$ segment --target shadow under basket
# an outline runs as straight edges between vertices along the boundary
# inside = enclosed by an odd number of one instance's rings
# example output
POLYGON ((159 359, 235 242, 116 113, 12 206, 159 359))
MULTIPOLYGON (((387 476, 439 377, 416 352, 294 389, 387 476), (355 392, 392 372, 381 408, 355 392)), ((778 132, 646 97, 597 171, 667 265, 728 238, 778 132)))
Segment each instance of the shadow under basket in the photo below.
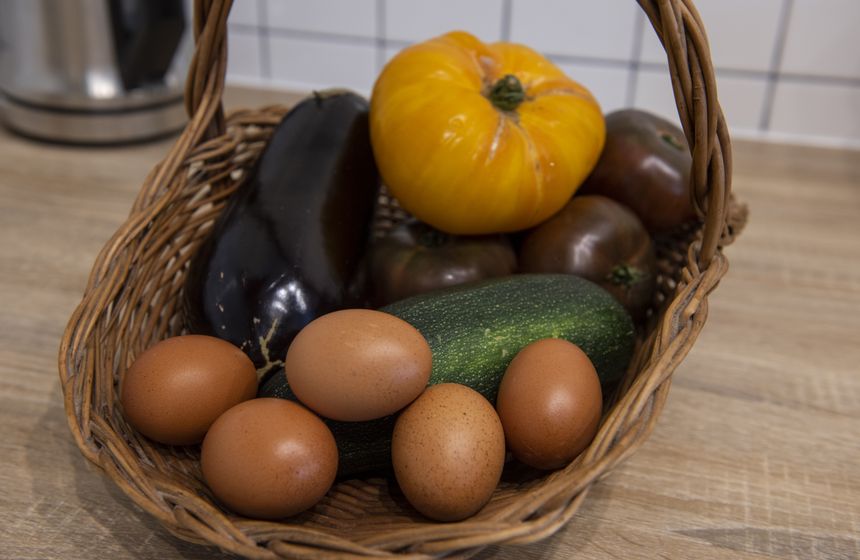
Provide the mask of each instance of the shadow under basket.
MULTIPOLYGON (((126 221, 98 255, 81 303, 72 316, 60 346, 59 367, 69 424, 79 449, 137 504, 159 520, 172 533, 185 540, 214 546, 250 558, 468 557, 487 545, 529 543, 551 536, 576 514, 592 485, 632 454, 650 435, 666 400, 674 370, 691 348, 707 317, 707 299, 729 265, 722 251, 743 228, 747 210, 730 195, 731 151, 728 131, 717 100, 713 69, 702 24, 690 0, 639 1, 665 47, 679 115, 693 155, 692 186, 699 222, 658 239, 659 289, 628 373, 607 408, 599 432, 590 447, 568 467, 548 474, 509 468, 488 505, 472 518, 456 523, 435 523, 419 515, 402 498, 395 482, 382 477, 338 482, 316 508, 280 523, 243 518, 221 508, 201 480, 198 449, 161 446, 138 435, 123 418, 118 401, 119 381, 133 358, 160 339, 182 333, 180 294, 189 260, 210 231, 215 217, 249 172, 287 108, 279 106, 237 111, 225 120, 221 106, 226 60, 226 23, 230 1, 198 0, 195 4, 196 50, 187 81, 186 104, 191 120, 166 157, 149 173, 126 221)), ((403 215, 385 198, 378 218, 383 228, 403 215)))

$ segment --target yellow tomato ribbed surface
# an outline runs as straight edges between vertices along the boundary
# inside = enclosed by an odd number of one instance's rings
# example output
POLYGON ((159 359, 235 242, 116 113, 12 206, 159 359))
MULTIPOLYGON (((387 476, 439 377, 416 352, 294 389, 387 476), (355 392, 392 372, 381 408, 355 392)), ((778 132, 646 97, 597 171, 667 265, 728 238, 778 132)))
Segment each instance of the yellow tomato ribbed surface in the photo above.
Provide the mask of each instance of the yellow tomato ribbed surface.
POLYGON ((371 100, 370 121, 373 149, 384 183, 407 211, 438 229, 458 235, 516 231, 536 225, 560 209, 580 185, 596 163, 605 141, 605 126, 602 111, 591 93, 538 53, 525 46, 508 43, 485 44, 466 32, 454 32, 405 48, 386 65, 375 84, 371 100), (510 75, 518 79, 526 97, 513 109, 498 108, 487 94, 502 79, 510 75))

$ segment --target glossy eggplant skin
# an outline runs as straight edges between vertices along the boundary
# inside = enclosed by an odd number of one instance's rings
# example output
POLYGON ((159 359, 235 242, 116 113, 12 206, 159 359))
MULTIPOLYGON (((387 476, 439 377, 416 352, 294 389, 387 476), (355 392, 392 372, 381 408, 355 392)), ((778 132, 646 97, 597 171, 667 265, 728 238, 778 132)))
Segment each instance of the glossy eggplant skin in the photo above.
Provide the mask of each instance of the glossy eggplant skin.
POLYGON ((342 308, 366 305, 363 259, 370 240, 373 210, 381 183, 370 147, 367 100, 349 91, 321 92, 300 102, 280 122, 246 183, 237 192, 214 226, 210 236, 192 260, 184 291, 184 310, 187 327, 191 332, 218 336, 238 346, 250 356, 262 378, 282 364, 288 346, 299 330, 319 315, 342 308))

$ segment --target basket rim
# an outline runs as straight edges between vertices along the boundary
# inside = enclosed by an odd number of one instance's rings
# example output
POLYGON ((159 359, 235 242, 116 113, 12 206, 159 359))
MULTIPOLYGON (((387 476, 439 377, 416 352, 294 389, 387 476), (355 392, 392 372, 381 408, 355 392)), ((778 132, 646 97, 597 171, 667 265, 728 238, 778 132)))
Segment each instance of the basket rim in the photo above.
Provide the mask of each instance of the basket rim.
POLYGON ((155 216, 162 215, 180 194, 171 184, 187 185, 189 163, 216 159, 235 150, 245 138, 227 125, 250 126, 271 124, 282 107, 237 111, 225 119, 221 104, 226 66, 226 20, 231 0, 195 0, 195 30, 198 45, 186 88, 186 100, 191 119, 174 146, 145 180, 128 219, 107 242, 95 262, 81 301, 71 316, 60 344, 59 371, 70 430, 81 453, 115 482, 132 501, 157 518, 169 531, 186 540, 208 544, 251 558, 276 558, 317 552, 336 557, 469 554, 491 544, 534 542, 554 533, 573 517, 593 484, 641 446, 653 430, 668 395, 672 373, 691 348, 707 317, 707 299, 729 267, 723 250, 742 229, 747 211, 730 197, 731 148, 727 126, 716 99, 716 87, 703 28, 690 0, 638 0, 667 50, 672 80, 682 124, 693 154, 693 192, 703 229, 701 238, 688 246, 679 289, 646 343, 653 345, 653 355, 635 366, 637 374, 612 413, 604 419, 597 438, 580 459, 555 475, 561 485, 529 491, 516 506, 477 524, 429 524, 430 529, 398 528, 362 540, 350 540, 288 523, 266 523, 229 516, 202 500, 197 509, 187 507, 190 492, 174 481, 152 479, 139 486, 130 483, 127 475, 140 457, 111 439, 111 425, 101 417, 115 412, 109 402, 102 408, 95 408, 93 394, 105 380, 97 377, 94 366, 101 358, 97 322, 109 320, 112 306, 135 262, 128 250, 155 216), (293 539, 264 540, 275 528, 288 529, 293 539))

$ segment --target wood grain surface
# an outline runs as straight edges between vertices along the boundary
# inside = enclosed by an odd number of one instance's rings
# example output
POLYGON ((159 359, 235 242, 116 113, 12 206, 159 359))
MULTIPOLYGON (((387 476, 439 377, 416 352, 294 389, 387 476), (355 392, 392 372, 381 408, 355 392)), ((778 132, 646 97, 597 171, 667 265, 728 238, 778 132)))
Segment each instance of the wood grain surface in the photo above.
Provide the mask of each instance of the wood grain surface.
MULTIPOLYGON (((633 458, 600 481, 574 520, 557 534, 535 545, 493 547, 477 555, 480 559, 653 558, 739 559, 860 559, 860 215, 860 153, 737 142, 734 190, 751 207, 750 225, 729 251, 730 271, 710 300, 710 315, 701 337, 675 376, 668 404, 652 437, 633 458)), ((83 459, 71 439, 62 406, 57 369, 58 344, 67 319, 78 302, 95 255, 126 214, 147 171, 167 152, 171 139, 142 145, 96 149, 41 144, 0 133, 0 559, 195 559, 224 557, 217 550, 179 541, 141 511, 83 459)), ((232 90, 226 105, 247 106, 290 101, 281 94, 232 90)))

